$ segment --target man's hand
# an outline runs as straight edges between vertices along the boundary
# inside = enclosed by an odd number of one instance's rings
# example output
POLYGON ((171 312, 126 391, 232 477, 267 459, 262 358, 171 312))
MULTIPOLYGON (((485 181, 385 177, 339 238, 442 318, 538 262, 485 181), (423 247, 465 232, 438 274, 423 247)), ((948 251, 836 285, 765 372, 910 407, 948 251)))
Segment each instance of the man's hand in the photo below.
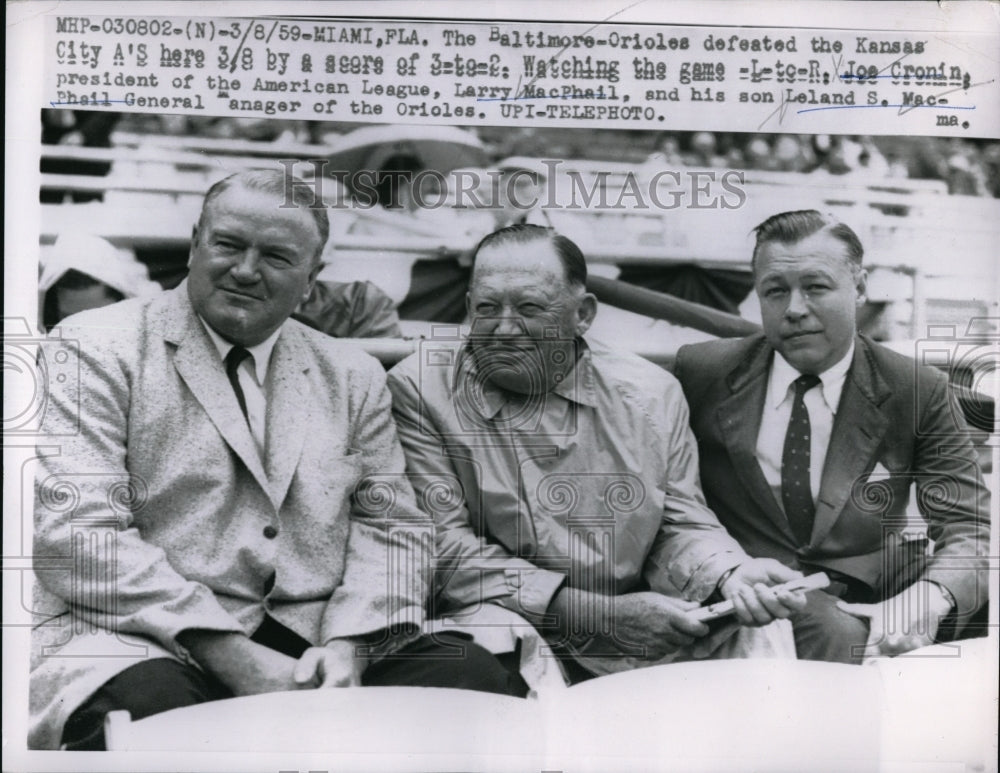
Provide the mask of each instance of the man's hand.
POLYGON ((899 594, 882 602, 874 604, 854 604, 840 601, 838 607, 849 614, 868 621, 870 630, 864 653, 866 662, 880 656, 895 656, 933 643, 941 620, 951 609, 951 604, 946 598, 940 586, 933 582, 918 581, 899 594))
POLYGON ((363 657, 355 657, 355 645, 347 640, 335 639, 323 647, 314 647, 307 649, 296 663, 293 674, 294 681, 300 689, 358 686, 361 684, 361 675, 367 665, 367 660, 363 657))
POLYGON ((724 598, 733 602, 736 616, 741 624, 751 626, 767 625, 777 619, 783 619, 804 608, 806 601, 805 594, 800 591, 791 592, 785 591, 776 592, 769 586, 801 578, 803 573, 791 569, 773 559, 749 559, 734 570, 719 589, 724 598))
POLYGON ((668 597, 657 592, 639 592, 612 597, 571 588, 563 588, 554 597, 547 611, 559 620, 558 632, 570 638, 573 645, 587 647, 591 651, 605 647, 634 656, 634 647, 643 647, 642 659, 656 660, 689 645, 709 632, 708 626, 691 618, 688 612, 699 607, 697 603, 668 597), (591 630, 611 630, 610 635, 594 635, 575 633, 581 627, 591 630))
POLYGON ((645 651, 643 657, 650 660, 659 659, 676 650, 689 646, 710 632, 708 626, 692 619, 687 613, 698 607, 698 603, 673 598, 654 592, 640 592, 615 597, 610 600, 612 606, 614 639, 623 644, 642 645, 645 651))
POLYGON ((181 633, 177 640, 189 650, 192 657, 209 673, 217 678, 238 696, 299 689, 293 677, 296 661, 292 658, 253 641, 243 634, 214 632, 199 630, 189 630, 181 633))

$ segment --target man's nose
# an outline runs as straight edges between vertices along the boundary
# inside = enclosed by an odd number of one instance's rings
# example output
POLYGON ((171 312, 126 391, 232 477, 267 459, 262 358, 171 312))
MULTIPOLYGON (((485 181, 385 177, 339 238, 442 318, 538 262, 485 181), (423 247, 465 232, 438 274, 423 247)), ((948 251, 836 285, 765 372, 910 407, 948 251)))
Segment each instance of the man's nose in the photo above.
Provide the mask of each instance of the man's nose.
POLYGON ((252 248, 248 248, 242 252, 230 270, 231 275, 238 281, 246 283, 252 283, 258 281, 260 277, 259 266, 260 268, 260 257, 256 250, 252 248))
POLYGON ((791 319, 799 319, 805 316, 809 313, 809 309, 807 299, 802 291, 798 289, 792 289, 790 292, 788 305, 785 311, 785 316, 791 319))
POLYGON ((494 335, 501 336, 519 336, 524 335, 526 331, 524 323, 520 316, 509 310, 502 312, 498 315, 494 329, 494 335))

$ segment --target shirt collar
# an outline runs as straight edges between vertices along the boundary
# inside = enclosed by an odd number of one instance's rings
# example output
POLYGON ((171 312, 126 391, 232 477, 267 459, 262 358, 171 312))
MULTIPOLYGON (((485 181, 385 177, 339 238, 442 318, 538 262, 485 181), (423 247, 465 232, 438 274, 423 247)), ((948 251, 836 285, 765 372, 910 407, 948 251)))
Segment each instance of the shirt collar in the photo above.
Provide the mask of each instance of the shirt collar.
MULTIPOLYGON (((465 396, 485 420, 494 418, 504 406, 516 396, 512 393, 479 376, 470 346, 467 342, 460 352, 460 363, 456 369, 453 384, 453 394, 465 396), (473 379, 479 388, 470 391, 458 383, 463 379, 473 379)), ((591 349, 582 337, 577 340, 582 350, 573 369, 549 392, 570 401, 589 407, 597 407, 591 349)))
MULTIPOLYGON (((245 348, 253 356, 254 372, 258 385, 264 385, 272 352, 282 327, 281 327, 259 344, 245 348)), ((224 361, 229 352, 235 345, 225 339, 208 324, 199 314, 199 319, 219 353, 220 359, 224 361)))
MULTIPOLYGON (((780 353, 775 352, 771 367, 768 390, 768 405, 776 410, 788 397, 792 383, 801 375, 780 353)), ((855 345, 852 339, 849 349, 843 358, 819 375, 823 398, 830 410, 835 413, 837 408, 847 373, 853 360, 855 345)))

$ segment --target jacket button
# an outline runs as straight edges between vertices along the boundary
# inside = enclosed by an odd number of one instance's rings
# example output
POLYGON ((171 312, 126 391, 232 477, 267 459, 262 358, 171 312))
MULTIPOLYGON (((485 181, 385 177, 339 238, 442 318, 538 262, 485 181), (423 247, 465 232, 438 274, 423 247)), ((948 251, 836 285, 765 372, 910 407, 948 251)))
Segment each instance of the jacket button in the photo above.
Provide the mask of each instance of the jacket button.
POLYGON ((273 539, 278 535, 278 530, 275 526, 271 525, 266 525, 263 530, 263 536, 268 539, 273 539))

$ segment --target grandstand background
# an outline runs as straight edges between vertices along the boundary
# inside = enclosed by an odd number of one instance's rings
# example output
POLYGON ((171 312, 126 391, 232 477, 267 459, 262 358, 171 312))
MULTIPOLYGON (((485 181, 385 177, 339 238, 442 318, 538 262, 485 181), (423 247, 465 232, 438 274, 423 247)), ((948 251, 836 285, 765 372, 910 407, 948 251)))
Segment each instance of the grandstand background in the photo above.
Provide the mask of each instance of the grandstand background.
MULTIPOLYGON (((595 276, 662 293, 666 304, 627 297, 623 304, 664 318, 657 319, 604 305, 593 334, 667 358, 682 343, 719 334, 718 326, 701 324, 698 309, 705 307, 753 321, 759 317, 749 275, 750 230, 767 216, 786 209, 817 208, 834 212, 857 230, 866 248, 871 300, 861 315, 862 328, 881 341, 920 339, 929 326, 954 326, 956 336, 996 336, 998 286, 995 258, 1000 219, 1000 142, 937 138, 477 127, 463 130, 469 145, 430 152, 422 166, 444 165, 481 176, 517 168, 532 172, 545 206, 540 217, 581 244, 595 276), (735 208, 694 206, 689 174, 700 170, 716 196, 721 176, 731 169, 742 173, 732 181, 745 195, 735 208), (629 178, 644 183, 663 170, 681 173, 660 182, 661 200, 679 202, 675 207, 639 206, 621 193, 629 178), (604 188, 608 196, 582 207, 573 185, 604 188), (672 299, 694 302, 699 308, 672 305, 672 299)), ((320 167, 359 126, 355 124, 42 110, 41 263, 59 234, 87 232, 133 252, 155 282, 168 289, 183 279, 191 229, 206 187, 231 172, 286 163, 307 179, 336 167, 320 167)), ((393 297, 409 335, 422 334, 428 322, 461 323, 469 252, 481 236, 505 221, 499 207, 471 207, 446 190, 441 194, 464 206, 339 208, 334 213, 327 279, 372 281, 393 297)), ((393 139, 377 158, 423 155, 420 127, 394 126, 383 129, 393 139)), ((358 194, 325 177, 322 191, 343 203, 358 194)))

